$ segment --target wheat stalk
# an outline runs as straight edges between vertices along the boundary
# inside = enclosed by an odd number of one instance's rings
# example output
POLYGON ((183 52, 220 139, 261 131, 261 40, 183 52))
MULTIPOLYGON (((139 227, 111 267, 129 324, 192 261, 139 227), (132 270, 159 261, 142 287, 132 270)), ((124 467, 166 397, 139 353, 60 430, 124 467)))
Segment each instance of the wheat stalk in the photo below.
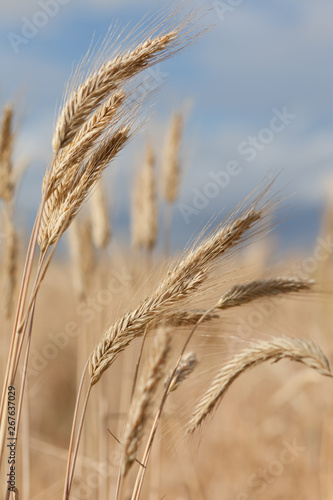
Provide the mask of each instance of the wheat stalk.
POLYGON ((266 361, 276 362, 282 359, 288 359, 302 363, 313 369, 322 375, 331 376, 329 364, 327 359, 319 347, 309 340, 303 339, 294 339, 286 337, 281 337, 266 341, 257 341, 253 342, 243 351, 235 355, 218 373, 212 382, 210 387, 201 399, 193 413, 186 431, 187 434, 192 434, 214 409, 220 401, 230 386, 241 374, 246 372, 250 369, 266 361))

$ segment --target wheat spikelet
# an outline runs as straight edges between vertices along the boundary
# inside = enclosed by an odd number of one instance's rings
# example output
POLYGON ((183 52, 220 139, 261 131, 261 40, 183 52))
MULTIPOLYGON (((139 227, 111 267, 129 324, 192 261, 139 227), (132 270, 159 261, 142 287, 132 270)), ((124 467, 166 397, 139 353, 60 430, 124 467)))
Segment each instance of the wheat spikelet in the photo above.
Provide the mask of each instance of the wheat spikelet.
POLYGON ((178 112, 173 115, 169 128, 167 136, 162 167, 162 190, 165 200, 169 203, 174 203, 178 197, 180 180, 180 164, 179 157, 182 135, 183 119, 181 113, 178 112))
POLYGON ((126 426, 123 444, 122 469, 122 475, 125 476, 128 472, 136 457, 139 445, 142 438, 145 424, 149 416, 149 409, 151 405, 153 396, 164 373, 164 369, 170 347, 170 332, 165 328, 161 328, 157 333, 153 351, 150 355, 139 383, 128 413, 129 417, 126 426))
POLYGON ((297 293, 310 290, 314 282, 313 280, 284 277, 279 277, 272 279, 267 279, 254 281, 246 284, 237 285, 222 295, 217 304, 216 308, 221 309, 221 310, 240 306, 259 299, 286 294, 297 293))
POLYGON ((111 228, 109 219, 108 208, 106 200, 105 193, 102 181, 100 181, 97 186, 94 190, 90 198, 91 204, 91 210, 92 232, 93 241, 96 248, 101 249, 106 248, 110 241, 111 237, 111 228))
POLYGON ((12 105, 8 104, 4 107, 0 131, 0 197, 8 203, 13 197, 14 183, 12 175, 12 160, 11 160, 14 136, 12 131, 13 111, 12 105))
POLYGON ((3 302, 4 306, 4 310, 6 318, 10 318, 12 313, 14 302, 14 295, 17 276, 18 247, 18 238, 14 226, 7 215, 4 219, 4 226, 5 232, 4 245, 5 249, 4 258, 4 273, 3 292, 4 298, 3 302))
MULTIPOLYGON (((168 391, 172 392, 179 388, 181 384, 193 371, 197 365, 198 361, 195 353, 189 352, 183 356, 181 361, 171 381, 168 391)), ((165 388, 169 384, 171 373, 165 381, 165 388)))
POLYGON ((322 375, 331 376, 329 364, 327 359, 321 350, 311 341, 304 339, 294 339, 286 337, 281 337, 266 341, 256 341, 251 343, 244 351, 237 354, 219 371, 208 390, 204 395, 198 404, 190 420, 186 433, 189 434, 193 433, 198 427, 213 410, 220 401, 230 386, 241 374, 258 365, 266 361, 271 361, 276 362, 285 358, 302 363, 315 370, 322 375))
POLYGON ((142 302, 138 308, 122 317, 106 331, 101 341, 91 355, 89 368, 91 379, 90 384, 94 385, 100 378, 102 374, 111 364, 117 355, 123 350, 135 339, 143 335, 145 331, 163 320, 170 307, 178 306, 180 301, 194 294, 205 281, 208 275, 209 267, 215 260, 225 254, 237 244, 241 243, 243 236, 257 223, 261 220, 265 211, 265 207, 256 209, 250 206, 245 213, 234 221, 216 229, 215 233, 196 248, 191 250, 183 260, 171 271, 167 275, 152 295, 142 302))
POLYGON ((38 237, 38 242, 42 252, 55 242, 59 235, 63 233, 68 227, 80 209, 83 203, 93 187, 101 177, 103 171, 129 140, 131 136, 131 124, 119 130, 103 141, 101 145, 93 152, 81 170, 73 174, 73 178, 65 186, 61 185, 61 189, 57 188, 51 195, 45 205, 41 224, 38 237))

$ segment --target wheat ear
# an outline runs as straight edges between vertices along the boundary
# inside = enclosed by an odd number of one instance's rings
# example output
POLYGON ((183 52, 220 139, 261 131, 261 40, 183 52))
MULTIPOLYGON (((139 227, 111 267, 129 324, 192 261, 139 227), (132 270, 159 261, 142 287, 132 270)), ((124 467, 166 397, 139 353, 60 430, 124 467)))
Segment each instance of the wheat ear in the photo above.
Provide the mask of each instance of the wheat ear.
POLYGON ((319 347, 309 340, 303 339, 295 339, 286 337, 282 337, 266 341, 257 341, 253 342, 243 351, 234 356, 218 373, 214 379, 211 385, 198 404, 190 420, 186 433, 191 435, 214 409, 220 401, 230 386, 241 374, 258 365, 266 361, 276 362, 285 358, 302 363, 315 370, 322 375, 331 376, 329 364, 327 359, 319 347))
POLYGON ((69 226, 81 207, 94 185, 99 181, 104 170, 129 140, 131 136, 131 124, 117 131, 109 138, 104 140, 95 152, 90 156, 85 165, 83 171, 73 172, 73 177, 66 187, 62 185, 62 189, 56 189, 47 201, 44 208, 38 239, 41 250, 44 251, 57 240, 57 239, 69 226))
POLYGON ((149 416, 149 409, 152 403, 153 396, 164 373, 164 369, 170 347, 170 331, 163 327, 157 332, 153 351, 150 355, 143 374, 139 382, 129 410, 129 418, 127 423, 123 442, 122 475, 125 476, 128 472, 136 457, 139 445, 142 438, 145 424, 149 416))
MULTIPOLYGON (((191 44, 198 35, 202 34, 206 30, 198 28, 198 21, 204 14, 202 10, 190 10, 186 7, 186 3, 182 3, 179 9, 171 8, 169 14, 165 16, 154 26, 154 22, 140 34, 145 39, 135 46, 131 45, 127 51, 120 51, 110 59, 105 61, 99 68, 93 67, 92 71, 78 88, 71 92, 68 85, 69 92, 57 121, 52 143, 53 150, 57 151, 64 147, 72 141, 77 133, 88 118, 103 102, 107 97, 144 70, 174 55, 191 44)), ((104 46, 104 52, 109 59, 109 50, 104 46)))
MULTIPOLYGON (((58 188, 59 184, 65 185, 70 182, 73 176, 73 170, 76 171, 80 169, 83 161, 93 149, 109 132, 110 136, 113 132, 112 128, 116 122, 120 120, 124 111, 126 103, 126 95, 124 91, 120 90, 109 97, 96 111, 89 120, 84 123, 72 142, 60 151, 53 167, 48 187, 48 196, 58 188)), ((43 187, 45 187, 45 178, 43 187)))
POLYGON ((215 260, 224 255, 233 247, 241 242, 243 237, 254 225, 260 221, 264 213, 264 208, 255 210, 252 206, 242 216, 224 226, 218 228, 214 234, 195 249, 191 250, 185 257, 166 277, 151 296, 144 300, 138 308, 124 316, 106 331, 101 341, 91 355, 89 367, 92 386, 100 379, 102 374, 110 365, 118 354, 123 350, 135 339, 143 335, 146 330, 162 321, 169 308, 179 304, 184 299, 194 294, 208 277, 209 268, 215 260))
POLYGON ((151 144, 148 144, 146 150, 145 164, 142 171, 142 178, 141 182, 142 194, 141 192, 142 200, 141 227, 142 235, 142 244, 149 253, 156 244, 158 231, 157 220, 156 182, 155 179, 155 157, 153 148, 151 144))
POLYGON ((162 167, 162 190, 164 198, 168 203, 174 203, 178 197, 180 181, 180 162, 179 158, 182 136, 183 120, 181 112, 176 112, 173 116, 168 130, 164 152, 162 167))
POLYGON ((107 247, 110 241, 111 237, 111 227, 110 223, 107 203, 106 199, 105 192, 102 181, 101 179, 97 186, 94 190, 90 199, 91 205, 91 214, 92 232, 93 242, 97 249, 103 249, 107 247))
POLYGON ((4 226, 5 230, 5 236, 4 245, 5 249, 4 258, 4 280, 3 284, 4 296, 4 309, 6 318, 11 317, 14 303, 14 295, 17 276, 18 250, 18 237, 14 226, 8 217, 5 215, 5 222, 4 226))
POLYGON ((13 128, 13 107, 8 103, 3 110, 2 120, 0 128, 0 197, 7 202, 10 202, 13 196, 14 183, 12 175, 12 160, 11 160, 14 136, 12 128, 13 128))
POLYGON ((255 300, 287 294, 298 293, 304 291, 309 291, 315 283, 314 280, 304 279, 292 277, 276 277, 278 278, 259 280, 244 284, 236 285, 224 294, 220 298, 215 308, 222 310, 243 305, 255 300))
POLYGON ((82 221, 74 220, 69 231, 69 242, 72 260, 74 289, 79 300, 84 300, 89 289, 96 263, 92 241, 92 228, 89 220, 86 219, 82 221))

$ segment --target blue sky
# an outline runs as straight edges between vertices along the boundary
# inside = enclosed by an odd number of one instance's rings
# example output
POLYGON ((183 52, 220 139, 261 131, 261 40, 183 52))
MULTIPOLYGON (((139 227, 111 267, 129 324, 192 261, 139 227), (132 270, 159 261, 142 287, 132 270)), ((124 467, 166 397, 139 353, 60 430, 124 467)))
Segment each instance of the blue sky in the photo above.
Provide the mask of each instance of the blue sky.
MULTIPOLYGON (((164 75, 164 85, 158 96, 150 124, 109 169, 106 179, 112 202, 114 224, 125 233, 128 226, 128 206, 134 170, 139 162, 146 139, 152 139, 159 151, 169 115, 176 108, 184 108, 188 116, 182 157, 184 171, 181 198, 174 215, 177 229, 184 239, 224 207, 230 208, 257 185, 270 172, 281 172, 275 189, 283 188, 284 195, 295 193, 291 203, 306 213, 320 210, 327 195, 327 186, 332 183, 333 137, 332 93, 333 83, 333 32, 332 28, 333 4, 331 0, 271 0, 267 2, 251 0, 235 0, 217 1, 206 0, 199 2, 211 9, 208 19, 215 24, 215 28, 186 52, 160 65, 158 69, 164 75), (238 162, 237 175, 231 175, 228 184, 216 190, 207 188, 213 176, 226 171, 230 162, 238 162), (278 131, 269 132, 274 116, 283 113, 294 117, 278 131), (250 139, 256 138, 255 154, 247 153, 250 139), (184 219, 184 206, 194 209, 189 221, 184 219), (197 208, 200 195, 205 201, 197 208)), ((0 106, 10 99, 18 104, 20 120, 16 157, 19 162, 29 160, 30 167, 21 188, 19 202, 20 213, 28 220, 37 207, 44 170, 51 153, 51 139, 56 110, 73 65, 87 51, 93 36, 102 38, 116 19, 120 26, 139 21, 147 11, 170 3, 136 0, 52 0, 55 11, 26 43, 19 43, 15 54, 12 34, 20 35, 27 22, 37 21, 43 0, 4 0, 1 5, 0 28, 0 56, 3 70, 0 76, 0 106)))

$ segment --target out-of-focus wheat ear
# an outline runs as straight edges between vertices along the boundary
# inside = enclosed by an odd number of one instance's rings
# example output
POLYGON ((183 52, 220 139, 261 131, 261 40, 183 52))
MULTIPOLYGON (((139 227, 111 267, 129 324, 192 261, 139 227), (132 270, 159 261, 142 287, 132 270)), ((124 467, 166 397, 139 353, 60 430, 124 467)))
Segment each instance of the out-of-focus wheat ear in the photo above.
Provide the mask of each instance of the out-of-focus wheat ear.
POLYGON ((10 202, 13 196, 14 184, 12 169, 12 151, 14 138, 13 129, 13 110, 12 105, 8 104, 4 107, 0 129, 0 197, 7 202, 10 202))
POLYGON ((156 243, 158 230, 157 215, 156 187, 155 172, 155 157, 153 148, 151 144, 148 144, 146 151, 145 164, 142 171, 142 212, 141 217, 143 246, 149 253, 153 249, 156 243))
POLYGON ((149 356, 142 375, 140 379, 128 413, 129 417, 126 425, 123 443, 123 453, 121 465, 122 475, 125 477, 136 458, 137 452, 143 435, 145 423, 149 417, 149 411, 159 382, 164 375, 164 371, 168 353, 170 348, 170 332, 166 327, 161 327, 157 333, 155 339, 153 352, 149 356))
POLYGON ((180 167, 180 159, 179 157, 182 139, 183 118, 181 112, 175 112, 171 120, 167 134, 163 155, 162 170, 162 191, 164 199, 169 203, 174 203, 177 199, 179 194, 180 176, 181 172, 180 167))
POLYGON ((331 376, 330 366, 327 359, 319 347, 309 340, 305 339, 288 338, 283 336, 266 341, 257 341, 250 343, 248 347, 241 352, 235 355, 217 374, 210 387, 204 395, 194 411, 185 434, 192 434, 214 409, 220 401, 230 386, 241 374, 246 372, 251 368, 256 366, 266 361, 276 362, 282 359, 288 359, 302 363, 318 372, 320 375, 331 376))
POLYGON ((166 138, 162 160, 162 193, 164 198, 167 203, 164 209, 164 249, 166 255, 170 254, 171 245, 172 223, 172 205, 177 199, 179 195, 179 190, 181 173, 180 160, 180 151, 182 138, 183 120, 182 114, 179 112, 175 112, 170 123, 166 138))
POLYGON ((170 378, 172 371, 168 378, 165 381, 164 385, 167 387, 169 383, 170 383, 169 387, 168 391, 171 392, 175 391, 188 376, 193 372, 196 367, 198 363, 197 357, 195 353, 191 352, 184 354, 174 375, 172 378, 171 383, 170 378))
POLYGON ((92 281, 93 272, 95 268, 95 259, 92 241, 92 231, 90 221, 86 219, 84 220, 74 220, 69 231, 69 240, 72 259, 73 278, 74 288, 79 300, 84 300, 86 297, 92 281))
POLYGON ((105 190, 101 179, 98 183, 96 188, 94 189, 90 198, 91 206, 91 212, 92 232, 93 242, 97 249, 103 249, 107 247, 110 241, 111 237, 111 227, 107 202, 105 192, 105 190))
POLYGON ((234 307, 238 307, 256 300, 287 294, 298 293, 311 290, 315 282, 312 280, 293 277, 277 277, 277 278, 258 280, 244 284, 236 285, 224 294, 222 295, 217 304, 216 308, 222 310, 234 307))
POLYGON ((144 229, 143 231, 142 217, 144 204, 143 195, 143 183, 142 172, 141 170, 136 173, 134 184, 133 187, 131 202, 131 238, 132 246, 137 249, 140 249, 143 245, 144 240, 143 239, 144 229))
POLYGON ((17 279, 18 249, 18 237, 14 226, 5 212, 4 221, 4 251, 3 274, 4 272, 3 281, 3 294, 4 300, 3 300, 5 316, 6 318, 10 318, 13 312, 15 288, 17 279))

